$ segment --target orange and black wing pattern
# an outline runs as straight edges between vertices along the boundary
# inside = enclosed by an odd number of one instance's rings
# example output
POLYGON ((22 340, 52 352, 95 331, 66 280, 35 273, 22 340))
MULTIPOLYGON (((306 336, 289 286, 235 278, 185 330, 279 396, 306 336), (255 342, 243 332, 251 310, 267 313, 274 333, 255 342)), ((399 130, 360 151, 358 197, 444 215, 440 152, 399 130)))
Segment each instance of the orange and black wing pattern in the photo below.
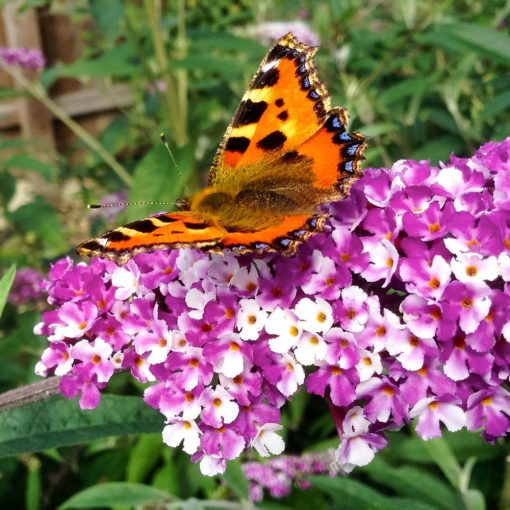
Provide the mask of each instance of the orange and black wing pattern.
POLYGON ((329 94, 317 75, 313 60, 317 48, 311 48, 300 42, 290 33, 278 40, 265 57, 242 99, 218 149, 210 171, 209 186, 189 200, 190 210, 160 214, 122 226, 83 243, 78 248, 78 254, 97 255, 123 263, 136 253, 165 248, 193 247, 208 251, 221 252, 226 249, 238 253, 278 252, 288 256, 295 253, 298 245, 322 229, 327 215, 318 209, 320 204, 340 199, 347 195, 350 185, 361 176, 360 164, 365 146, 365 138, 360 133, 347 133, 348 114, 343 108, 332 108, 329 94))

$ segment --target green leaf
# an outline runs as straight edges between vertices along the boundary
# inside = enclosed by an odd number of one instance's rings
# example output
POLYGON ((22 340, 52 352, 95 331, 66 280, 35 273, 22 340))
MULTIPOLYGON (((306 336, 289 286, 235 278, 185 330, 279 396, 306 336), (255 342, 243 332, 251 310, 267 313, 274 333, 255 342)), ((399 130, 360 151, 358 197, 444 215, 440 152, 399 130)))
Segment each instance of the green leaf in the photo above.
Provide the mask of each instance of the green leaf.
POLYGON ((89 11, 97 27, 110 39, 114 39, 119 35, 120 22, 124 14, 124 3, 120 0, 110 0, 106 2, 103 0, 89 0, 89 11))
POLYGON ((32 457, 27 460, 28 473, 27 477, 25 498, 27 510, 38 510, 41 498, 41 463, 36 457, 32 457))
POLYGON ((62 223, 59 217, 52 207, 39 198, 37 198, 31 203, 23 205, 14 211, 7 214, 8 219, 15 223, 24 233, 35 233, 43 246, 43 255, 49 258, 57 256, 68 250, 68 244, 67 240, 64 236, 62 223))
POLYGON ((4 274, 0 280, 0 316, 1 316, 6 303, 8 294, 14 280, 16 272, 16 268, 13 264, 4 274))
POLYGON ((458 489, 460 488, 460 481, 462 473, 462 470, 450 447, 444 438, 439 438, 430 440, 424 442, 425 449, 426 449, 430 456, 452 485, 454 487, 458 489))
MULTIPOLYGON (((444 430, 443 436, 459 462, 464 462, 471 457, 475 457, 478 461, 485 460, 491 460, 500 457, 504 457, 506 451, 503 445, 490 445, 481 438, 479 434, 465 430, 452 433, 444 430)), ((425 441, 418 437, 404 438, 400 433, 389 433, 390 441, 389 446, 381 453, 394 464, 406 462, 430 464, 433 460, 427 450, 425 441)))
POLYGON ((151 470, 159 462, 162 446, 161 433, 158 433, 141 435, 136 444, 131 450, 126 472, 126 478, 128 482, 139 482, 143 481, 151 470))
POLYGON ((496 30, 488 26, 482 26, 478 24, 464 23, 445 25, 443 29, 448 31, 450 35, 463 43, 468 47, 496 61, 506 65, 510 65, 510 55, 509 51, 510 45, 510 36, 504 32, 496 30))
POLYGON ((26 154, 16 154, 4 161, 5 166, 12 167, 28 170, 35 171, 48 180, 54 180, 58 170, 52 165, 47 164, 26 154))
POLYGON ((430 160, 432 164, 436 164, 439 161, 448 161, 451 153, 457 153, 464 148, 464 143, 458 138, 447 136, 443 136, 423 145, 411 154, 411 158, 418 160, 425 159, 430 160))
POLYGON ((177 59, 172 62, 172 67, 177 68, 193 70, 199 69, 202 73, 217 73, 226 78, 236 79, 242 77, 243 73, 251 71, 253 67, 251 63, 241 59, 232 57, 213 57, 205 55, 190 55, 183 59, 177 59))
POLYGON ((370 479, 380 484, 390 487, 399 495, 410 497, 415 497, 421 501, 428 502, 435 505, 438 509, 453 510, 457 509, 462 505, 462 501, 459 495, 442 480, 424 470, 412 466, 394 467, 385 462, 380 458, 376 458, 367 466, 360 471, 367 473, 370 479))
POLYGON ((60 396, 32 403, 25 406, 0 413, 0 457, 26 452, 31 452, 66 445, 82 443, 93 439, 110 436, 159 431, 162 429, 163 419, 160 414, 146 405, 140 397, 103 395, 99 407, 91 411, 81 411, 76 400, 69 400, 60 396))
POLYGON ((395 510, 390 498, 387 497, 357 480, 343 477, 312 476, 308 478, 314 488, 319 489, 329 494, 334 501, 341 505, 342 510, 357 510, 361 509, 366 510, 395 510))
POLYGON ((485 499, 483 495, 480 491, 476 490, 470 489, 463 495, 465 503, 467 510, 486 510, 486 504, 485 499))
POLYGON ((133 507, 152 502, 161 502, 171 500, 171 495, 167 492, 147 485, 124 482, 108 482, 95 485, 77 493, 59 506, 59 510, 74 509, 88 509, 102 507, 115 508, 123 506, 133 507))
POLYGON ((227 468, 223 476, 224 479, 229 486, 236 495, 240 498, 244 499, 248 499, 249 496, 248 491, 248 482, 243 472, 241 467, 241 463, 237 460, 232 460, 227 463, 227 468))
POLYGON ((483 110, 481 114, 481 119, 485 121, 490 119, 497 115, 506 113, 510 105, 510 91, 506 91, 491 98, 487 101, 483 110))
POLYGON ((7 205, 13 197, 16 191, 16 178, 12 174, 7 171, 0 169, 0 180, 1 184, 0 189, 0 199, 3 206, 6 209, 7 205))
POLYGON ((98 58, 90 60, 78 60, 68 65, 59 66, 56 71, 60 77, 129 77, 140 76, 142 73, 142 68, 136 63, 134 50, 132 43, 124 43, 109 50, 104 53, 98 58))
POLYGON ((209 52, 213 49, 240 51, 253 54, 258 57, 262 58, 266 50, 264 46, 249 38, 244 38, 221 32, 214 32, 195 30, 189 30, 189 36, 192 48, 198 52, 209 52))
POLYGON ((140 207, 134 207, 128 210, 128 220, 135 220, 155 213, 162 210, 171 210, 175 209, 172 204, 183 194, 185 183, 193 172, 194 158, 192 147, 172 148, 173 154, 183 178, 181 179, 166 150, 161 144, 153 148, 140 162, 135 169, 133 176, 134 181, 129 197, 129 201, 151 202, 168 201, 170 205, 163 206, 150 204, 140 207))

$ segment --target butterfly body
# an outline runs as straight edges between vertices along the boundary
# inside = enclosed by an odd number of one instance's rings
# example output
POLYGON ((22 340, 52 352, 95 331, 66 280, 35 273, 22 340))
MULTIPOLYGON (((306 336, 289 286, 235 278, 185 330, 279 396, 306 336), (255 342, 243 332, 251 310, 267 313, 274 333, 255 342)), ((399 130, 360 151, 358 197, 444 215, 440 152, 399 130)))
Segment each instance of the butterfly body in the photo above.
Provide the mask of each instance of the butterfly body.
POLYGON ((210 171, 209 186, 190 199, 180 202, 180 211, 156 215, 118 228, 85 242, 78 247, 78 254, 99 255, 123 263, 135 253, 163 248, 191 247, 220 252, 227 249, 242 253, 276 251, 291 256, 300 243, 322 229, 326 216, 320 209, 319 205, 340 199, 346 195, 350 186, 360 175, 359 165, 365 145, 363 135, 346 132, 347 112, 341 108, 331 108, 329 95, 317 77, 312 60, 316 50, 297 41, 290 33, 279 40, 268 53, 246 92, 217 152, 210 171))

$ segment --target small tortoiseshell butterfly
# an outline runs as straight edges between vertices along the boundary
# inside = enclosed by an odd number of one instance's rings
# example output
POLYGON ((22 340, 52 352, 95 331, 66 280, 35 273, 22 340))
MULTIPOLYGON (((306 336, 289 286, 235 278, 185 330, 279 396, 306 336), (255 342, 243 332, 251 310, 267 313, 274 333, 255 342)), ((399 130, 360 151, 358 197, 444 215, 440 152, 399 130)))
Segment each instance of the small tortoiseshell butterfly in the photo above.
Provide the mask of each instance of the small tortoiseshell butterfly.
POLYGON ((136 253, 156 250, 189 247, 218 252, 228 249, 238 253, 282 252, 285 256, 294 254, 299 244, 322 229, 327 215, 319 210, 320 204, 338 200, 346 196, 350 186, 361 175, 360 164, 365 146, 363 134, 346 132, 347 112, 341 108, 331 108, 329 94, 317 75, 312 59, 317 49, 303 44, 290 33, 278 40, 263 60, 228 127, 214 159, 209 176, 209 186, 188 200, 179 201, 179 211, 160 214, 124 225, 80 244, 77 249, 79 255, 100 256, 124 263, 136 253))

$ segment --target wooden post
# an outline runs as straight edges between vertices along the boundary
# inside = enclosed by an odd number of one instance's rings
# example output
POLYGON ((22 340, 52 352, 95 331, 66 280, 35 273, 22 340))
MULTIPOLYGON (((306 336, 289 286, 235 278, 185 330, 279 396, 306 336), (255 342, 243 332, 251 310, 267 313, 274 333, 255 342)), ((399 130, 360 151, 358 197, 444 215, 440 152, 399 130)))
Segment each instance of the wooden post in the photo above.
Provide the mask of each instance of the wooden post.
MULTIPOLYGON (((23 2, 18 1, 7 4, 3 9, 4 29, 8 47, 28 47, 42 50, 41 38, 38 24, 37 13, 36 9, 28 9, 20 12, 19 9, 23 2)), ((28 97, 18 100, 18 111, 19 121, 23 138, 39 142, 42 146, 42 152, 53 154, 56 146, 54 137, 51 114, 44 106, 34 99, 28 97)))

